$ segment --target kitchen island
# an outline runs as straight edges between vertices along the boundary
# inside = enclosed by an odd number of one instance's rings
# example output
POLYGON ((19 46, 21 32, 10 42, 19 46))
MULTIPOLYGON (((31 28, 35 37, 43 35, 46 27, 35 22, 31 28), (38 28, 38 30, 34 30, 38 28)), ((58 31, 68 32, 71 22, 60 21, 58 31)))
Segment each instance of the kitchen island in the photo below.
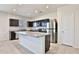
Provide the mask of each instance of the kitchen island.
POLYGON ((34 32, 26 31, 19 31, 15 33, 19 34, 19 40, 20 44, 34 53, 39 54, 45 54, 45 52, 47 52, 49 50, 50 46, 50 34, 38 32, 34 32))

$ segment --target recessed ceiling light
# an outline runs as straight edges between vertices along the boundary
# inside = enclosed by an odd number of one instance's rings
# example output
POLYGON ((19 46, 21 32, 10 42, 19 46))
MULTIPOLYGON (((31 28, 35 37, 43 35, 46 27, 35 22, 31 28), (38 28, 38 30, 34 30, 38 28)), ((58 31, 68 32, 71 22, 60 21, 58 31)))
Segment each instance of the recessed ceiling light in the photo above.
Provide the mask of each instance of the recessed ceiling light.
POLYGON ((16 9, 13 9, 13 11, 16 11, 16 9))
POLYGON ((47 8, 49 8, 48 4, 46 7, 47 8))
POLYGON ((35 13, 38 13, 38 10, 35 10, 35 13))
POLYGON ((22 4, 17 4, 20 6, 22 6, 22 4))

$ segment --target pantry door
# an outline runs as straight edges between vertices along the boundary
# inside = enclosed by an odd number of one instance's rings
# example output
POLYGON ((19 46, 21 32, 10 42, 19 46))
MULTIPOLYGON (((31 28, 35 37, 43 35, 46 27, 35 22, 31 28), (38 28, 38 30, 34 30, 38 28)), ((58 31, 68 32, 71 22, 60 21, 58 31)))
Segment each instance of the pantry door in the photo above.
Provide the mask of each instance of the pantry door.
POLYGON ((62 36, 63 43, 62 41, 62 43, 66 45, 73 46, 74 42, 74 14, 71 12, 64 12, 62 15, 62 26, 61 24, 62 28, 62 32, 61 30, 62 36))

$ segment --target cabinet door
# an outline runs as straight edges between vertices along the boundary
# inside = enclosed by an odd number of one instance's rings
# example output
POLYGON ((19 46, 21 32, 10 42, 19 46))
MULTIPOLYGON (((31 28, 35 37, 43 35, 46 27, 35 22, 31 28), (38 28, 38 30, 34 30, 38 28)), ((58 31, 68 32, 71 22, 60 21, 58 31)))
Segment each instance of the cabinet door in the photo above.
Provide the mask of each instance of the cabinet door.
POLYGON ((28 22, 28 27, 33 27, 33 22, 28 22))
POLYGON ((62 14, 62 33, 61 31, 62 35, 63 44, 64 44, 68 45, 73 46, 74 42, 74 16, 73 12, 69 12, 71 11, 67 12, 69 11, 65 12, 62 14))
POLYGON ((79 9, 75 11, 75 47, 79 48, 79 9))

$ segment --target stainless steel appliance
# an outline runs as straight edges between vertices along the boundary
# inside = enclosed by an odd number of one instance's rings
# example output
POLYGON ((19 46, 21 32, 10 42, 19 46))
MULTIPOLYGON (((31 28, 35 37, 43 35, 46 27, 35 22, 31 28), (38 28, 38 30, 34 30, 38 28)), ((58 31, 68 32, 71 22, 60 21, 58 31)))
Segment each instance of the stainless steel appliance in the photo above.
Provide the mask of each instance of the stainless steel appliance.
POLYGON ((57 21, 55 18, 54 20, 50 20, 50 30, 49 28, 51 36, 50 42, 53 43, 57 43, 57 35, 58 31, 57 33, 58 28, 57 24, 58 26, 57 21))

